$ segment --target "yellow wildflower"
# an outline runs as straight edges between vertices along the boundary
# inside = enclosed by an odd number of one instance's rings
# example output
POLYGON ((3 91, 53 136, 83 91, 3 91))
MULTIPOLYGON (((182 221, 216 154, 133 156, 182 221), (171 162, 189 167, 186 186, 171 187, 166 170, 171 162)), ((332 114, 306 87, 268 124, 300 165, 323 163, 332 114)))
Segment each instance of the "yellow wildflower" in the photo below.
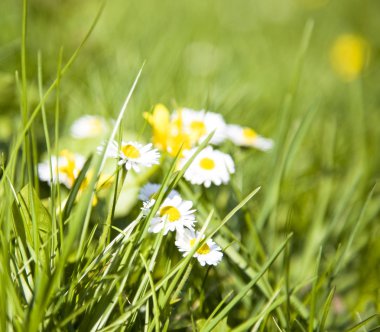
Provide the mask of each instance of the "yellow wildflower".
POLYGON ((181 116, 177 117, 174 119, 170 119, 170 114, 168 109, 162 104, 157 104, 154 108, 152 113, 145 112, 144 115, 145 118, 152 127, 153 131, 153 138, 152 140, 155 146, 164 151, 168 152, 170 155, 175 156, 181 148, 184 150, 191 148, 191 142, 190 137, 184 130, 181 116))
POLYGON ((343 80, 348 81, 352 81, 356 79, 362 71, 368 59, 369 52, 369 48, 367 43, 362 37, 355 35, 345 34, 338 37, 335 41, 331 49, 330 56, 331 64, 334 70, 343 80))

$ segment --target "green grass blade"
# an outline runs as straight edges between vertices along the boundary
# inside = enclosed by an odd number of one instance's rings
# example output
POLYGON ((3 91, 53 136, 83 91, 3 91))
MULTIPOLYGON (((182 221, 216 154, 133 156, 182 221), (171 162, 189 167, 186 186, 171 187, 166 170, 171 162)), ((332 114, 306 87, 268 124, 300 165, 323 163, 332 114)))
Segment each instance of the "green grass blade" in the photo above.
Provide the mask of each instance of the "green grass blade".
POLYGON ((218 324, 218 322, 226 316, 232 309, 248 292, 260 279, 273 263, 285 248, 286 245, 291 237, 290 234, 283 243, 274 253, 269 259, 266 263, 253 279, 240 291, 216 317, 211 320, 209 324, 208 324, 202 328, 202 332, 207 332, 212 331, 214 327, 218 324))
POLYGON ((320 323, 318 329, 318 331, 322 332, 325 331, 325 327, 328 316, 328 314, 330 310, 331 304, 334 297, 336 288, 334 286, 329 293, 327 298, 324 304, 321 318, 320 319, 320 323))
MULTIPOLYGON (((142 255, 140 255, 140 257, 144 265, 146 273, 147 273, 152 293, 153 307, 154 321, 154 325, 150 325, 153 327, 154 326, 157 332, 161 331, 160 330, 160 308, 158 304, 158 301, 157 296, 155 292, 155 288, 153 279, 146 261, 142 255)), ((148 331, 150 330, 152 329, 148 329, 148 331)))
POLYGON ((357 331, 361 328, 365 326, 371 321, 375 318, 379 318, 380 316, 379 314, 374 314, 370 316, 357 324, 356 324, 347 330, 346 332, 353 332, 357 331))

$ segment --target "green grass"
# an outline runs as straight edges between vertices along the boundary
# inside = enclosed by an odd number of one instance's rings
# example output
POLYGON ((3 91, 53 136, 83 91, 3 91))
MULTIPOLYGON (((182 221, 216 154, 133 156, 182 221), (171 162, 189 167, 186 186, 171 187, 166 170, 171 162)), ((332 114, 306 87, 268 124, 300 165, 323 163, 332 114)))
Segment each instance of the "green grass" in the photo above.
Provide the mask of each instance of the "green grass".
POLYGON ((380 69, 379 53, 380 41, 377 26, 379 5, 372 1, 273 0, 269 1, 147 1, 19 1, 6 0, 0 3, 0 262, 0 331, 164 331, 169 330, 224 331, 373 331, 380 329, 380 275, 379 179, 380 105, 377 88, 380 69), (116 121, 107 138, 130 138, 148 142, 152 134, 142 114, 160 102, 173 107, 182 106, 221 112, 228 122, 251 126, 264 135, 275 139, 275 149, 267 153, 225 145, 221 148, 233 155, 237 170, 229 185, 207 189, 189 184, 175 168, 175 158, 163 157, 160 165, 139 174, 126 172, 96 153, 96 148, 106 136, 90 140, 75 140, 68 134, 71 123, 82 114, 97 114, 116 121), (223 248, 223 261, 217 267, 202 267, 190 255, 183 258, 174 246, 174 236, 148 233, 149 222, 167 193, 162 189, 150 214, 146 217, 141 214, 137 194, 140 187, 149 180, 180 190, 182 196, 194 202, 198 222, 207 238, 211 237, 223 248), (349 83, 343 82, 329 64, 329 50, 336 37, 344 33, 357 33, 367 40, 371 50, 369 62, 360 77, 349 83), (50 186, 38 180, 37 163, 65 148, 82 153, 88 160, 71 191, 59 185, 50 186), (98 175, 105 170, 117 180, 99 193, 99 203, 93 207, 92 201, 97 179, 95 175, 83 193, 79 191, 87 169, 98 175))

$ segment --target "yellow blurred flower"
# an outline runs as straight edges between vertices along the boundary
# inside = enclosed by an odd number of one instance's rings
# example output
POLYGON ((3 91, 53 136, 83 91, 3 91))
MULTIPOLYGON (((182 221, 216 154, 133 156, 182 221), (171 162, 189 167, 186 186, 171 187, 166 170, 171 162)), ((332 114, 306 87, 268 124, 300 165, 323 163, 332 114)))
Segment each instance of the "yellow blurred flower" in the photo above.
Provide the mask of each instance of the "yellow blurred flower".
MULTIPOLYGON (((85 158, 82 156, 66 149, 59 152, 59 156, 52 156, 51 159, 52 169, 53 175, 50 174, 50 165, 48 161, 43 162, 38 164, 38 174, 40 179, 49 183, 50 184, 51 180, 64 184, 68 189, 72 189, 74 184, 80 173, 85 162, 85 158)), ((114 176, 102 174, 101 173, 94 189, 95 193, 92 202, 93 207, 98 204, 98 192, 103 189, 108 188, 114 183, 114 176)), ((89 170, 86 174, 80 185, 77 195, 77 200, 78 200, 90 183, 90 182, 94 175, 94 170, 89 170)))
POLYGON ((355 35, 349 34, 345 34, 338 37, 335 41, 331 49, 330 56, 331 64, 334 70, 343 80, 348 81, 352 81, 356 79, 362 71, 368 59, 369 51, 369 47, 366 41, 362 37, 355 35))
POLYGON ((173 119, 170 119, 170 114, 168 109, 162 104, 157 104, 154 108, 152 113, 145 112, 144 117, 152 127, 153 131, 153 138, 152 140, 155 146, 164 151, 168 152, 170 155, 175 156, 182 147, 183 151, 191 148, 191 139, 189 135, 183 130, 183 124, 181 115, 173 119))
MULTIPOLYGON (((98 192, 103 189, 108 188, 113 184, 114 180, 114 176, 106 175, 101 173, 95 187, 95 193, 92 200, 92 206, 96 206, 99 200, 98 197, 98 192)), ((78 191, 78 193, 77 200, 82 195, 84 191, 88 186, 93 176, 94 176, 94 172, 91 170, 89 170, 82 182, 78 191)))

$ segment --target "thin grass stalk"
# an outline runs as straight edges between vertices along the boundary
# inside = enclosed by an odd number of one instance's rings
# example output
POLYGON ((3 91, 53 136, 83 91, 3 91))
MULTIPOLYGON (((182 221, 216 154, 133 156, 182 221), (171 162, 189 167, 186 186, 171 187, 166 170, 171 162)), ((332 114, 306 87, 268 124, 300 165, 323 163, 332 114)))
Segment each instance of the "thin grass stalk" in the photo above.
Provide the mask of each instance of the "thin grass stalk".
MULTIPOLYGON (((43 102, 43 84, 42 61, 42 56, 40 50, 38 53, 38 84, 39 96, 41 104, 41 112, 46 148, 47 152, 49 169, 50 175, 50 214, 52 219, 51 226, 52 234, 58 235, 57 230, 56 209, 55 205, 56 199, 56 185, 53 180, 52 154, 51 144, 49 131, 48 126, 45 106, 45 102, 43 102)), ((54 257, 57 253, 56 249, 58 245, 58 241, 57 236, 52 236, 51 239, 49 248, 47 248, 47 251, 50 252, 50 257, 54 257)), ((51 269, 53 266, 53 262, 51 259, 50 263, 51 269)))
POLYGON ((102 249, 106 244, 110 242, 110 233, 111 223, 114 217, 117 201, 119 197, 123 187, 128 171, 124 168, 122 168, 122 170, 121 174, 119 173, 120 169, 120 167, 118 167, 116 173, 115 179, 115 184, 114 191, 112 199, 111 208, 108 214, 103 230, 102 234, 99 241, 99 245, 102 249))
POLYGON ((143 256, 143 255, 140 254, 140 258, 142 261, 149 279, 149 283, 152 291, 153 309, 153 313, 154 317, 153 318, 154 324, 150 324, 150 326, 148 326, 148 331, 150 331, 154 329, 158 332, 160 331, 160 308, 158 302, 157 296, 155 292, 155 288, 153 278, 147 263, 143 256))
MULTIPOLYGON (((59 130, 60 98, 60 93, 62 62, 63 52, 63 48, 61 48, 59 54, 58 58, 57 71, 56 98, 54 118, 54 130, 55 150, 54 148, 56 159, 59 155, 59 130)), ((63 230, 63 225, 61 205, 61 193, 60 189, 59 168, 58 161, 56 164, 56 169, 52 171, 55 172, 57 178, 56 183, 52 182, 52 185, 55 185, 57 193, 58 207, 58 218, 55 219, 58 224, 60 244, 62 244, 64 235, 63 230)), ((57 211, 52 212, 57 214, 57 211)))

